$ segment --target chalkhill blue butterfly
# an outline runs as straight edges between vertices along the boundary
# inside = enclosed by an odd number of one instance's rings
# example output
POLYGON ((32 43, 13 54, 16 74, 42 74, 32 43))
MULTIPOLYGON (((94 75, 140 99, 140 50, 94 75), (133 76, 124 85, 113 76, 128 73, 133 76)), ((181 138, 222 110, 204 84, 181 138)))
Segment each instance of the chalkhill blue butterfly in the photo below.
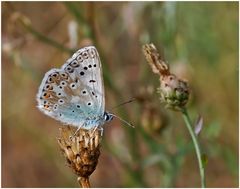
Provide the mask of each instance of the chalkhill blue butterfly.
POLYGON ((61 69, 52 69, 46 73, 39 88, 37 96, 38 108, 45 114, 65 124, 88 130, 97 128, 101 129, 105 122, 111 121, 114 116, 131 126, 133 126, 115 115, 105 111, 105 105, 104 86, 102 74, 102 69, 99 54, 94 46, 89 46, 78 50, 72 57, 68 59, 61 69))

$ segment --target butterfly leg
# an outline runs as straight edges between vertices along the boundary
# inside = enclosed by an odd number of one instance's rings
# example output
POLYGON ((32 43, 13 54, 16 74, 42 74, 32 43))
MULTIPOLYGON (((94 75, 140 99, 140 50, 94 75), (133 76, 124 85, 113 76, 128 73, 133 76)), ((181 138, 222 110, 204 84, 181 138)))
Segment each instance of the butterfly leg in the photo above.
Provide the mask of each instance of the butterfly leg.
POLYGON ((99 129, 101 133, 101 136, 103 136, 103 129, 104 131, 103 127, 100 127, 99 129))
POLYGON ((80 125, 75 132, 73 136, 76 136, 77 132, 81 129, 83 125, 80 125))
POLYGON ((101 127, 99 128, 99 126, 95 126, 91 133, 92 136, 98 128, 100 130, 101 134, 102 137, 103 135, 103 127, 101 127))
POLYGON ((92 134, 94 134, 98 127, 99 126, 95 126, 92 132, 92 134))

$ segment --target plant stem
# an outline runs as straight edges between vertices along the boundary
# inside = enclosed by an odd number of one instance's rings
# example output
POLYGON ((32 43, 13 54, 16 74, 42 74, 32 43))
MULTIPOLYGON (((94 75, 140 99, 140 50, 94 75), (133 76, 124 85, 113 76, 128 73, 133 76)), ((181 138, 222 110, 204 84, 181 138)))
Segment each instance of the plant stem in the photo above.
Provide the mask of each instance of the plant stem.
POLYGON ((90 185, 89 178, 87 177, 78 177, 78 181, 81 187, 84 188, 90 188, 91 186, 90 185))
POLYGON ((196 136, 193 130, 190 118, 186 109, 184 107, 182 110, 182 114, 187 127, 190 134, 192 138, 198 160, 199 168, 201 179, 201 184, 202 188, 205 188, 206 186, 205 175, 204 171, 204 167, 201 156, 201 152, 199 144, 196 136))

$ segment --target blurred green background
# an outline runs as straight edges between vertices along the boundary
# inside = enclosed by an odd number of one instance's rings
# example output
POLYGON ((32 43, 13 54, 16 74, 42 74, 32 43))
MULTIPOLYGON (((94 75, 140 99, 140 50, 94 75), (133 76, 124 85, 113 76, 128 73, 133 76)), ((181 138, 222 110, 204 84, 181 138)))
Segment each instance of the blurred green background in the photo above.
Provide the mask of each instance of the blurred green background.
POLYGON ((141 48, 143 44, 153 42, 164 55, 170 66, 173 73, 188 80, 191 87, 191 96, 188 106, 192 120, 196 120, 198 114, 202 115, 204 120, 204 127, 199 137, 203 152, 207 155, 206 178, 208 187, 238 187, 239 170, 238 151, 239 147, 238 110, 238 51, 239 31, 238 2, 90 2, 2 2, 2 187, 78 187, 76 177, 67 166, 65 160, 58 147, 56 139, 59 133, 60 123, 44 115, 37 110, 35 96, 45 72, 54 67, 59 68, 72 54, 73 50, 91 44, 97 47, 102 61, 106 95, 106 108, 109 109, 118 104, 135 97, 136 101, 114 110, 114 113, 131 122, 135 125, 135 129, 124 126, 117 119, 105 126, 100 159, 97 167, 90 180, 93 187, 200 187, 200 180, 197 161, 191 139, 182 119, 180 113, 164 109, 160 103, 156 90, 159 85, 159 79, 157 75, 153 74, 142 53, 141 48))

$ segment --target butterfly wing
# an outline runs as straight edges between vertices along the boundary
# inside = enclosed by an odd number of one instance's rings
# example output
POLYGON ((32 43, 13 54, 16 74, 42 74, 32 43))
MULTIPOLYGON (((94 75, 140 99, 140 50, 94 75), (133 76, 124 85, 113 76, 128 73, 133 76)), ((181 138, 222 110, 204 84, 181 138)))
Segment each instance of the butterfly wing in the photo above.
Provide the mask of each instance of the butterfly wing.
POLYGON ((103 84, 101 62, 97 51, 95 47, 91 46, 90 47, 86 47, 79 50, 69 59, 66 62, 61 69, 53 69, 46 73, 40 86, 39 91, 37 95, 38 107, 42 112, 64 123, 69 124, 75 126, 80 126, 84 124, 88 120, 93 119, 97 117, 103 116, 105 108, 104 88, 103 84))

